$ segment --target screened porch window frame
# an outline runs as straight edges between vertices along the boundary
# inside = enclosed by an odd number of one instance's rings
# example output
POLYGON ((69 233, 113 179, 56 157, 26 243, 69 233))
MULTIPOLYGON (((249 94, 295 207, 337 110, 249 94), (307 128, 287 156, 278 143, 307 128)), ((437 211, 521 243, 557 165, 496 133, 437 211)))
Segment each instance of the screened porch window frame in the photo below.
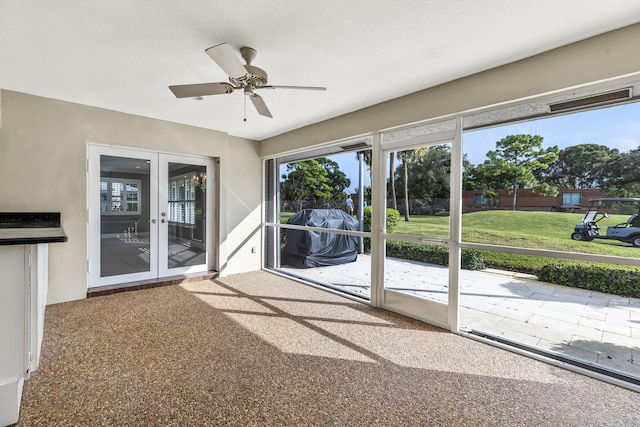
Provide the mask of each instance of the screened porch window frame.
MULTIPOLYGON (((604 83, 596 83, 586 84, 581 88, 568 89, 554 93, 547 93, 520 99, 516 99, 496 105, 490 105, 431 118, 418 122, 387 129, 372 130, 357 137, 348 137, 308 149, 302 149, 297 152, 265 157, 262 161, 274 160, 274 165, 279 165, 281 160, 312 158, 322 155, 319 151, 338 147, 346 141, 366 137, 371 138, 373 157, 372 178, 372 189, 377 184, 371 198, 378 201, 380 211, 372 211, 372 231, 363 236, 372 238, 372 265, 381 265, 381 261, 373 259, 380 254, 386 253, 380 243, 386 236, 383 211, 385 182, 382 174, 386 166, 382 156, 384 150, 393 149, 397 143, 393 142, 385 146, 381 143, 382 136, 419 126, 436 125, 453 120, 458 123, 454 132, 456 141, 452 147, 452 154, 458 152, 453 158, 452 185, 461 187, 462 179, 462 161, 464 146, 464 133, 468 131, 527 121, 596 109, 605 108, 632 102, 640 102, 638 96, 625 101, 610 103, 606 105, 589 106, 567 112, 549 112, 548 105, 553 102, 577 98, 586 94, 602 92, 620 87, 632 87, 634 93, 640 93, 640 82, 638 75, 604 83)), ((554 250, 475 243, 462 240, 461 205, 459 218, 451 214, 451 234, 448 243, 452 254, 459 256, 461 249, 469 249, 495 251, 549 257, 561 260, 578 260, 640 267, 640 258, 624 258, 578 252, 565 252, 554 250)), ((270 226, 275 230, 298 227, 286 224, 280 224, 277 219, 279 214, 279 195, 276 191, 272 210, 267 216, 269 220, 263 220, 263 230, 270 226)), ((374 287, 380 287, 376 280, 383 275, 384 271, 372 267, 372 294, 371 305, 376 306, 374 287)), ((428 142, 428 137, 412 135, 409 139, 415 144, 428 142)), ((454 319, 450 324, 452 332, 459 332, 454 319)), ((350 234, 334 230, 316 230, 307 227, 308 230, 350 234)), ((458 201, 451 199, 451 206, 457 205, 458 201)), ((355 232, 359 237, 365 233, 355 232)))

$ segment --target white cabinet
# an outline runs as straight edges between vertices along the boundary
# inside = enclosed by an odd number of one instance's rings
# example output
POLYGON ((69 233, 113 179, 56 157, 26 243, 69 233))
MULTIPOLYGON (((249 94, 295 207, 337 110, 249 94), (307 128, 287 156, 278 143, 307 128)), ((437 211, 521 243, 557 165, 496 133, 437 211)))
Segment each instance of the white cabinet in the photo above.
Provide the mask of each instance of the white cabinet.
POLYGON ((18 422, 23 383, 38 366, 42 339, 47 288, 47 275, 48 243, 0 246, 0 426, 6 426, 18 422))

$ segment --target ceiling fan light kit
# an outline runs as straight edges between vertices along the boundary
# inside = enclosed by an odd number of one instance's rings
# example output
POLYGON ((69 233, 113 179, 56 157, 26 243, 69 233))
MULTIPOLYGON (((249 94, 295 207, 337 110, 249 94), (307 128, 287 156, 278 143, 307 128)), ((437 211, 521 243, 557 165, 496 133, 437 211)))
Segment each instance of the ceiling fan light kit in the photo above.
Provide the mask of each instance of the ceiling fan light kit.
POLYGON ((268 85, 268 75, 264 70, 251 64, 257 54, 256 50, 249 47, 242 47, 239 52, 247 64, 243 65, 237 56, 234 49, 227 43, 223 43, 204 50, 208 55, 229 77, 229 83, 223 82, 177 85, 168 87, 177 98, 191 98, 200 99, 205 96, 231 93, 235 90, 243 90, 244 94, 250 98, 256 110, 260 115, 271 118, 273 117, 263 99, 253 91, 259 89, 274 89, 279 88, 284 89, 317 90, 325 91, 325 87, 268 85))

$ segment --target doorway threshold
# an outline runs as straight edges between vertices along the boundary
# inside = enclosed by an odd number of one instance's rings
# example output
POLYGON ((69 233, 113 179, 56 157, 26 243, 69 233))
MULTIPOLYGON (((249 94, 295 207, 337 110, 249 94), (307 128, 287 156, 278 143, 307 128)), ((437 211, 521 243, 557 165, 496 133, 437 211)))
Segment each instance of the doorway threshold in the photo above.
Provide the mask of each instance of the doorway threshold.
POLYGON ((138 281, 111 285, 91 288, 87 292, 87 298, 109 295, 117 293, 134 291, 159 287, 178 285, 185 283, 209 280, 217 278, 219 274, 217 271, 210 271, 205 273, 198 273, 160 278, 143 281, 138 281))

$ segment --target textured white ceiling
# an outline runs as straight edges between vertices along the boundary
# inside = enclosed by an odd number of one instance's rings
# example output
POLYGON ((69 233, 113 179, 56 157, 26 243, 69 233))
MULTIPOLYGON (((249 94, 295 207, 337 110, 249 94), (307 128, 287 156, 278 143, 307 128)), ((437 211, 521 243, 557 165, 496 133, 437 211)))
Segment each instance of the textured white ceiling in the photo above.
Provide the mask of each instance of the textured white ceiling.
POLYGON ((1 0, 0 5, 0 88, 224 131, 232 135, 260 140, 280 133, 526 57, 640 21, 640 0, 472 0, 247 0, 225 1, 185 0, 57 0, 1 0), (253 64, 269 72, 269 84, 326 86, 328 91, 264 90, 260 92, 275 118, 260 117, 247 102, 247 122, 243 122, 244 97, 241 92, 207 97, 201 101, 174 98, 168 85, 224 81, 228 78, 204 52, 206 48, 227 41, 236 48, 251 46, 259 52, 253 64))

